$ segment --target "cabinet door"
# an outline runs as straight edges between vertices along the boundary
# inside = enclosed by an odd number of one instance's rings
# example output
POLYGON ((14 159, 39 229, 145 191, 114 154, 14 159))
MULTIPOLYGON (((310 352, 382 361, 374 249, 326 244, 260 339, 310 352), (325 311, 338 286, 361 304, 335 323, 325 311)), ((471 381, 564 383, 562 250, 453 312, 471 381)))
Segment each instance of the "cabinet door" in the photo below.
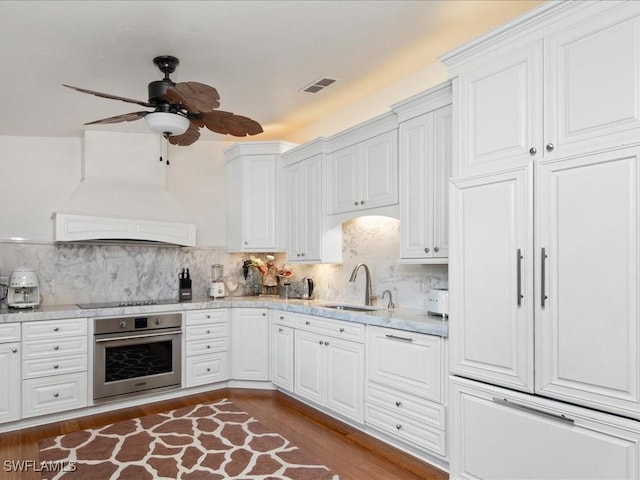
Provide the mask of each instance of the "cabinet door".
POLYGON ((327 187, 328 195, 328 214, 335 214, 348 212, 359 208, 360 202, 362 200, 360 190, 359 166, 361 159, 360 143, 352 146, 341 149, 329 155, 328 164, 328 183, 327 187))
POLYGON ((362 157, 360 177, 362 182, 362 187, 360 191, 360 198, 354 199, 360 201, 360 208, 375 208, 398 203, 398 159, 397 130, 393 130, 362 142, 362 157))
POLYGON ((287 205, 288 219, 287 224, 288 230, 287 255, 288 261, 300 261, 305 249, 305 242, 306 226, 307 220, 305 215, 306 207, 306 195, 304 191, 305 181, 304 169, 302 162, 286 167, 285 172, 287 188, 287 205))
POLYGON ((433 193, 427 186, 430 179, 433 175, 433 152, 432 148, 433 130, 433 113, 428 113, 401 123, 399 131, 400 141, 400 155, 399 159, 400 179, 402 188, 401 215, 400 227, 401 231, 400 246, 402 258, 423 259, 429 257, 433 247, 431 232, 434 220, 429 211, 433 193))
POLYGON ((302 258, 305 261, 315 260, 320 261, 322 256, 321 248, 323 215, 322 202, 322 155, 317 155, 312 158, 304 161, 304 181, 302 185, 304 192, 305 199, 301 223, 304 227, 302 238, 303 250, 304 254, 302 258))
POLYGON ((451 479, 549 479, 592 479, 607 480, 638 479, 640 457, 640 436, 637 423, 556 402, 525 395, 518 395, 514 392, 461 380, 453 380, 452 385, 452 397, 451 418, 453 442, 451 446, 451 479))
POLYGON ((276 385, 288 391, 293 391, 293 368, 294 336, 294 332, 293 328, 281 325, 273 324, 271 328, 271 348, 272 382, 276 385))
POLYGON ((431 210, 432 224, 431 228, 432 236, 432 256, 438 258, 445 258, 449 256, 449 181, 452 171, 452 150, 453 146, 452 125, 452 109, 450 105, 437 110, 433 114, 434 133, 433 138, 433 170, 431 182, 426 184, 432 186, 432 206, 431 210))
POLYGON ((231 331, 231 352, 232 356, 231 365, 232 379, 237 380, 269 380, 269 322, 266 309, 248 308, 233 308, 232 312, 231 331))
POLYGON ((20 363, 20 343, 7 343, 5 344, 0 344, 0 376, 3 380, 4 385, 0 392, 0 423, 16 420, 20 418, 20 396, 21 386, 20 363))
POLYGON ((251 249, 273 249, 276 245, 276 194, 277 190, 276 175, 276 159, 274 155, 255 155, 248 159, 242 159, 246 164, 244 170, 244 180, 246 184, 244 190, 243 212, 244 247, 251 249))
POLYGON ((326 386, 326 406, 331 409, 345 416, 361 423, 364 421, 363 411, 364 401, 364 345, 331 337, 326 337, 324 346, 326 351, 326 371, 327 375, 326 386))
POLYGON ((504 52, 492 59, 484 58, 460 74, 457 84, 459 103, 459 112, 458 125, 460 134, 459 153, 459 174, 463 176, 474 174, 500 171, 528 161, 531 147, 540 148, 542 121, 542 55, 543 47, 540 41, 527 47, 505 54, 504 52))
POLYGON ((546 39, 545 44, 545 144, 554 144, 552 153, 555 157, 591 151, 610 146, 636 142, 640 125, 640 59, 638 48, 640 42, 640 17, 627 18, 638 14, 639 10, 632 1, 619 8, 613 8, 546 39))
POLYGON ((546 395, 602 409, 617 410, 620 414, 640 418, 640 330, 638 326, 639 259, 640 243, 638 228, 638 197, 640 149, 634 148, 540 164, 537 173, 537 247, 539 271, 546 274, 536 280, 542 282, 541 293, 545 298, 536 298, 537 389, 546 395), (542 257, 541 248, 545 249, 546 258, 542 257))
POLYGON ((452 255, 450 261, 450 294, 451 314, 450 331, 452 371, 458 374, 520 390, 533 391, 533 352, 532 257, 533 253, 532 210, 532 165, 503 173, 458 180, 453 183, 451 200, 452 220, 452 255))
POLYGON ((325 352, 324 342, 321 336, 312 333, 296 330, 294 334, 294 363, 295 367, 294 378, 294 389, 295 393, 305 398, 320 404, 324 404, 325 381, 324 356, 325 352))

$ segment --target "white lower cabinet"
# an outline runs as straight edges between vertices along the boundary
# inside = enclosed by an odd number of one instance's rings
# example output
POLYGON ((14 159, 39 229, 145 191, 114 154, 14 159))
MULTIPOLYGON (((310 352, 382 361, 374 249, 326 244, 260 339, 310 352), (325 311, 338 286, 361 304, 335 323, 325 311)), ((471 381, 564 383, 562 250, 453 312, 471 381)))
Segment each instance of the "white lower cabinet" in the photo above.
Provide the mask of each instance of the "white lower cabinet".
POLYGON ((209 384, 228 380, 229 376, 228 354, 229 344, 229 326, 227 309, 216 309, 199 311, 187 312, 186 317, 186 358, 185 365, 186 379, 185 383, 186 387, 209 384))
POLYGON ((445 459, 447 455, 446 442, 446 413, 443 371, 444 367, 444 340, 440 337, 380 327, 369 326, 367 337, 367 373, 365 415, 365 422, 386 435, 398 440, 413 448, 445 459))
POLYGON ((301 314, 296 314, 295 320, 294 347, 295 368, 294 379, 294 390, 296 394, 362 424, 364 418, 363 408, 364 360, 364 325, 301 314))
POLYGON ((21 382, 20 369, 20 323, 0 324, 0 376, 3 380, 4 385, 0 390, 0 423, 16 420, 20 418, 20 405, 21 399, 20 394, 21 390, 20 386, 21 382))
POLYGON ((638 479, 640 475, 640 428, 638 422, 520 393, 454 377, 451 382, 452 407, 451 412, 452 443, 451 448, 451 479, 590 479, 609 480, 638 479))
POLYGON ((271 312, 271 379, 274 385, 286 391, 292 392, 294 388, 294 383, 293 379, 294 371, 294 313, 278 311, 273 310, 271 312))
POLYGON ((84 407, 88 405, 87 350, 87 318, 29 322, 22 323, 22 417, 26 418, 84 407))
POLYGON ((233 308, 231 316, 231 377, 235 380, 268 381, 270 376, 269 347, 269 324, 268 310, 264 308, 233 308))

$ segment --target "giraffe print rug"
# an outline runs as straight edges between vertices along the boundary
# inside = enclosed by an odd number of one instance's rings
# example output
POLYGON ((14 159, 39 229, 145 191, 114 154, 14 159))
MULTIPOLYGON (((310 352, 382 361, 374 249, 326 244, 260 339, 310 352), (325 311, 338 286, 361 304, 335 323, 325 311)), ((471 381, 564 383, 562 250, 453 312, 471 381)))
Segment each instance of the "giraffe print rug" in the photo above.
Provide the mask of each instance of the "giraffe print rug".
POLYGON ((42 480, 147 480, 166 479, 199 480, 237 479, 248 480, 339 480, 339 477, 278 434, 267 430, 262 424, 225 399, 211 404, 182 408, 169 412, 123 421, 97 429, 79 431, 42 440, 40 444, 40 464, 48 466, 42 473, 42 480))

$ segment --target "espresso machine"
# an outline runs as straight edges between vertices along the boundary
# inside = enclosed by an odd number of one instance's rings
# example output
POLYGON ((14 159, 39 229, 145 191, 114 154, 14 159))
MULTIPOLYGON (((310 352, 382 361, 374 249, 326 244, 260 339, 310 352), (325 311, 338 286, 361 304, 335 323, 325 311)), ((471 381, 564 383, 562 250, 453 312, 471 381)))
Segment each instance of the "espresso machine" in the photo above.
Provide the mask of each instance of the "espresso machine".
POLYGON ((212 282, 210 288, 209 296, 213 298, 221 298, 225 296, 225 285, 223 281, 223 264, 214 264, 211 268, 211 272, 212 282))
POLYGON ((39 284, 36 272, 25 267, 20 267, 11 273, 9 281, 7 296, 7 305, 12 308, 34 308, 38 306, 40 302, 39 284))

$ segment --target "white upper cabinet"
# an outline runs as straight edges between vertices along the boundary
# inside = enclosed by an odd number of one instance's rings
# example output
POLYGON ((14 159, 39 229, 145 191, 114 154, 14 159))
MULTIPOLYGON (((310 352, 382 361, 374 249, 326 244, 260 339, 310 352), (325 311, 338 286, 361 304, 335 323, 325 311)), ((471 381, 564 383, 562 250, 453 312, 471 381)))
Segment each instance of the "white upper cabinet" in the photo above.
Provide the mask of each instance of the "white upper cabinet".
POLYGON ((225 151, 226 159, 228 199, 227 206, 227 248, 229 252, 269 252, 284 251, 285 240, 283 236, 284 225, 283 204, 283 184, 280 154, 294 145, 283 142, 257 142, 237 144, 225 151))
POLYGON ((490 61, 483 57, 460 73, 457 83, 458 92, 457 115, 460 133, 458 173, 464 175, 497 171, 529 161, 530 153, 538 145, 541 134, 542 106, 542 42, 537 42, 507 55, 498 55, 490 61))
POLYGON ((342 261, 342 230, 340 225, 331 228, 327 226, 324 204, 323 177, 324 149, 326 144, 322 138, 287 152, 282 156, 285 166, 286 203, 288 240, 286 247, 288 263, 326 263, 342 261))
POLYGON ((620 146, 636 141, 640 127, 640 55, 637 50, 640 40, 640 6, 635 2, 590 2, 583 5, 580 12, 571 11, 572 5, 560 3, 549 6, 548 16, 557 19, 545 29, 517 30, 526 28, 527 21, 514 27, 513 38, 506 42, 499 34, 483 42, 478 42, 465 53, 454 52, 443 60, 458 77, 455 87, 458 102, 459 153, 458 164, 459 174, 463 176, 501 170, 516 166, 530 157, 534 159, 552 158, 620 146), (462 69, 457 61, 465 61, 462 69), (576 21, 578 12, 583 20, 576 21))
POLYGON ((553 155, 560 156, 602 149, 611 146, 637 142, 640 123, 640 19, 636 2, 629 2, 623 7, 604 12, 545 39, 545 97, 544 137, 545 155, 553 145, 553 155))
POLYGON ((640 238, 638 231, 639 174, 640 148, 636 147, 597 154, 541 163, 537 170, 536 236, 539 295, 535 296, 536 312, 536 376, 537 390, 544 395, 601 409, 614 409, 622 415, 640 418, 640 329, 638 323, 639 262, 640 238))
POLYGON ((452 223, 452 256, 450 260, 450 289, 452 296, 450 307, 450 327, 452 372, 523 391, 533 392, 533 307, 532 268, 533 264, 532 207, 532 165, 515 170, 454 181, 451 199, 452 223))
POLYGON ((327 161, 327 186, 328 214, 338 214, 363 211, 362 215, 375 215, 374 209, 398 204, 398 158, 397 123, 394 114, 386 114, 329 138, 329 153, 327 161))
POLYGON ((450 81, 392 107, 398 115, 399 127, 400 211, 400 257, 402 262, 421 263, 446 263, 449 251, 448 230, 449 230, 448 185, 452 167, 452 123, 451 90, 450 81))

